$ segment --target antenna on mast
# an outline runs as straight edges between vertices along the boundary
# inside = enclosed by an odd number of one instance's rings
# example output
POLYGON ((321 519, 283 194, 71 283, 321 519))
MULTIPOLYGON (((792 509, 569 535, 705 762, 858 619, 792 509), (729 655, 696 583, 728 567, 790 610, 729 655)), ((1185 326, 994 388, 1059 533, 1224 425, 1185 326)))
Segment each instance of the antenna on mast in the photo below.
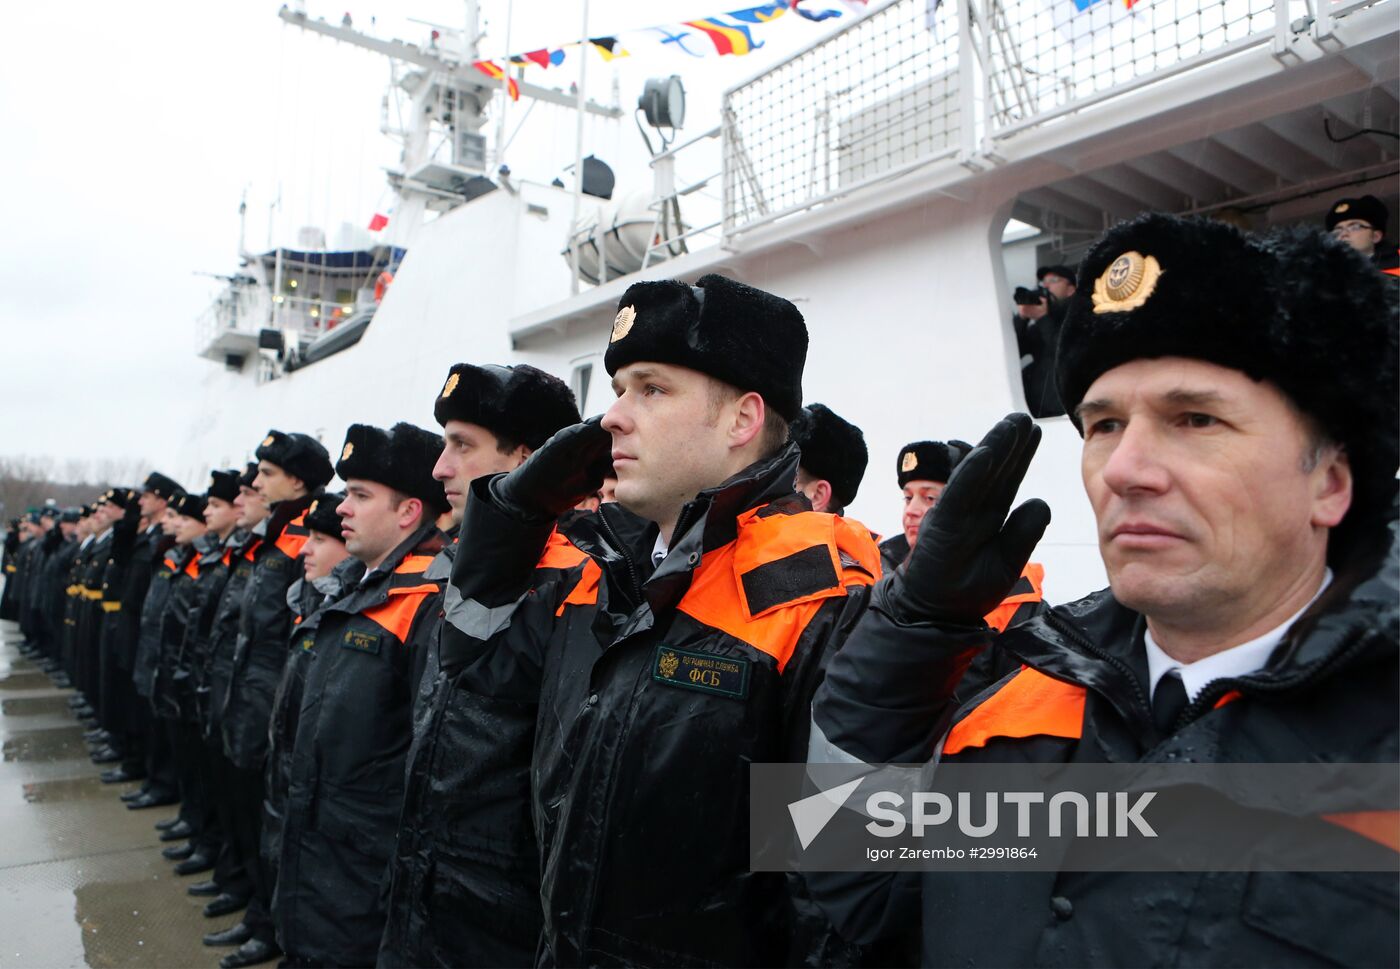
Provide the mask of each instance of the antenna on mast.
MULTIPOLYGON (((286 23, 420 68, 401 79, 397 85, 411 100, 408 129, 402 136, 401 170, 389 172, 390 185, 398 197, 394 218, 390 221, 385 242, 404 247, 428 210, 447 211, 497 187, 487 176, 485 138, 479 133, 485 124, 484 110, 498 92, 505 96, 503 83, 480 72, 474 65, 477 58, 479 0, 466 0, 466 26, 460 51, 452 43, 421 45, 372 37, 347 23, 331 24, 323 18, 310 19, 300 3, 296 7, 282 6, 277 15, 286 23), (434 159, 436 141, 429 136, 434 125, 446 130, 452 160, 444 162, 434 159)), ((521 81, 517 83, 519 95, 610 118, 621 118, 622 108, 587 100, 579 93, 547 88, 521 81)))

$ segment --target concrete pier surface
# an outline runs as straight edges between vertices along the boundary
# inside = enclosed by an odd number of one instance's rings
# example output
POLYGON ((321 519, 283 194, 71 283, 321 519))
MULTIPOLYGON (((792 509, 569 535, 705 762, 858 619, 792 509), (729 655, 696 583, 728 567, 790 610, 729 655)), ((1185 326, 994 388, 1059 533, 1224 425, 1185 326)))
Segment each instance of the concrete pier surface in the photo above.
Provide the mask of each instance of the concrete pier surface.
POLYGON ((47 676, 15 651, 22 635, 14 622, 0 622, 0 828, 0 969, 39 967, 214 967, 229 950, 202 946, 202 934, 235 925, 238 914, 208 920, 201 915, 205 899, 188 896, 186 886, 209 877, 207 873, 181 879, 163 857, 154 823, 174 815, 175 807, 128 811, 118 797, 138 784, 103 785, 89 755, 83 729, 66 704, 73 691, 57 689, 47 676))

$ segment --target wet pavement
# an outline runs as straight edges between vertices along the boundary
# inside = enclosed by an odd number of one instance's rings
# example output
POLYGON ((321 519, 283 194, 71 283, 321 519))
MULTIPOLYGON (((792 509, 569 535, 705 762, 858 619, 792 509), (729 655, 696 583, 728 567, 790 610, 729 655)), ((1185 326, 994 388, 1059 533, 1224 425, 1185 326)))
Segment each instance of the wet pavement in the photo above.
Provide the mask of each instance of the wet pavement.
POLYGON ((154 823, 172 815, 174 808, 127 811, 117 796, 139 784, 104 785, 89 758, 81 727, 68 710, 69 690, 61 690, 14 649, 22 637, 15 623, 0 622, 0 827, 0 967, 214 967, 229 950, 203 947, 201 935, 236 924, 238 915, 206 920, 201 911, 204 899, 187 896, 185 886, 208 877, 207 873, 181 879, 162 856, 154 823))

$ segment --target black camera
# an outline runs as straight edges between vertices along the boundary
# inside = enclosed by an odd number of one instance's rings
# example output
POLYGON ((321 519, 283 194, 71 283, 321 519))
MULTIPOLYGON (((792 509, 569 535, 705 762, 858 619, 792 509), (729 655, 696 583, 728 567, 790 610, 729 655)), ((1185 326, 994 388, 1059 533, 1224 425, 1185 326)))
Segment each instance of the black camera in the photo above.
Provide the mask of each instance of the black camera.
POLYGON ((1025 305, 1037 305, 1043 303, 1046 298, 1045 292, 1039 288, 1032 289, 1024 287, 1017 287, 1013 294, 1013 303, 1018 306, 1025 305))

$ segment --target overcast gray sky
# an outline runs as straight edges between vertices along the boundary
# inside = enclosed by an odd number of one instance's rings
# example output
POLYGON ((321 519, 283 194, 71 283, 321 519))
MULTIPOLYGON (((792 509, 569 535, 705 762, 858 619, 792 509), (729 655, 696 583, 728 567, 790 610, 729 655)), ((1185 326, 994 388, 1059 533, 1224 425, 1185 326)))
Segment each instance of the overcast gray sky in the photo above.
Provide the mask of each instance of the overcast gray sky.
MULTIPOLYGON (((387 60, 284 25, 277 16, 280 0, 121 4, 87 1, 7 4, 0 39, 0 130, 3 134, 4 232, 0 246, 0 454, 87 460, 145 455, 157 463, 174 459, 163 432, 188 422, 183 412, 209 362, 195 356, 195 320, 217 291, 218 282, 199 273, 228 273, 236 268, 240 198, 248 192, 248 248, 262 250, 269 238, 270 203, 281 197, 271 236, 290 245, 299 225, 321 225, 332 239, 340 223, 362 226, 389 202, 381 168, 397 161, 397 146, 379 133, 381 99, 389 76, 387 60)), ((589 63, 589 92, 607 101, 615 74, 627 117, 616 123, 589 121, 586 143, 619 171, 619 189, 650 183, 631 112, 645 76, 682 72, 690 97, 689 135, 715 123, 720 91, 829 32, 836 24, 813 25, 790 14, 760 31, 766 47, 748 56, 685 62, 671 54, 634 47, 634 56, 606 65, 594 56, 589 63)), ((429 29, 405 18, 460 25, 465 5, 454 0, 310 1, 307 13, 337 22, 348 9, 358 26, 418 43, 429 29)), ((572 117, 543 104, 534 111, 507 159, 518 174, 547 180, 573 158, 572 117)), ((598 35, 740 8, 758 0, 591 0, 589 33, 598 35)), ((578 0, 514 0, 510 50, 520 51, 574 39, 581 25, 578 0)), ((483 56, 504 52, 507 0, 483 0, 483 56)), ((566 86, 574 74, 563 68, 529 75, 535 82, 566 86)))

